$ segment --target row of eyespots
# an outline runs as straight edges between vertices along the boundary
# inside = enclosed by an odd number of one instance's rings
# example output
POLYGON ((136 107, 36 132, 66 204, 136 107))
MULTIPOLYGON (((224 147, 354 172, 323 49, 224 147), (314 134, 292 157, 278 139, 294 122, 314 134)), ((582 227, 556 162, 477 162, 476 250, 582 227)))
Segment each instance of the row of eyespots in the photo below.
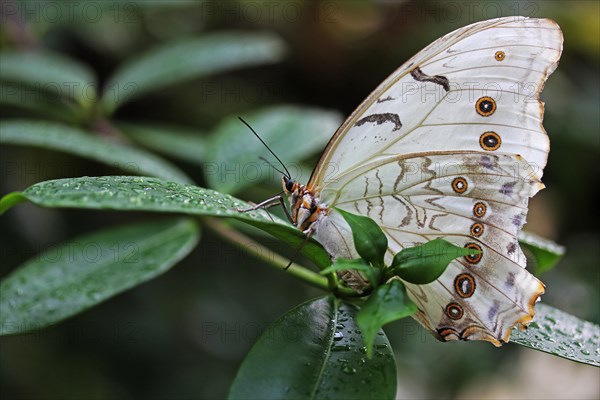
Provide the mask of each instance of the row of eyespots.
MULTIPOLYGON (((468 298, 474 295, 476 287, 475 279, 471 274, 463 273, 456 276, 454 283, 455 292, 462 298, 468 298)), ((453 302, 447 305, 445 309, 445 313, 447 317, 453 320, 458 320, 462 318, 464 314, 464 310, 460 304, 453 302)), ((457 177, 452 182, 452 188, 456 193, 463 194, 468 188, 468 184, 465 178, 461 177, 457 177)), ((473 207, 473 215, 478 218, 484 217, 487 212, 487 205, 482 202, 476 202, 473 207)), ((484 226, 481 222, 476 222, 471 225, 470 232, 472 237, 480 237, 484 231, 484 226)), ((474 255, 465 256, 464 258, 469 264, 474 265, 480 262, 483 254, 479 253, 474 255)), ((482 251, 482 247, 477 243, 466 243, 465 248, 482 251)))
MULTIPOLYGON (((474 277, 468 273, 461 273, 455 277, 454 284, 454 291, 462 298, 468 298, 474 295, 477 286, 474 277)), ((445 313, 447 317, 453 320, 458 320, 462 318, 464 313, 462 306, 458 303, 452 302, 447 305, 445 309, 445 313)), ((474 264, 478 263, 482 257, 482 253, 469 256, 464 256, 468 263, 474 264)), ((481 251, 481 246, 474 243, 469 243, 464 247, 481 251)))
MULTIPOLYGON (((477 286, 474 277, 468 273, 461 273, 454 278, 454 291, 462 298, 468 298, 474 295, 477 286)), ((461 319, 464 313, 462 307, 457 303, 449 303, 444 310, 448 318, 455 320, 461 319)), ((482 253, 470 255, 464 257, 467 262, 473 265, 477 264, 482 259, 482 253)), ((482 247, 478 244, 474 243, 466 243, 465 248, 482 251, 482 247)), ((482 225, 477 223, 475 225, 482 225)))
MULTIPOLYGON (((454 284, 454 291, 462 298, 468 298, 474 295, 477 286, 474 277, 468 273, 461 273, 455 277, 454 284)), ((447 305, 445 309, 445 313, 447 317, 453 320, 458 320, 462 318, 464 313, 462 306, 458 303, 452 302, 447 305)), ((471 243, 465 247, 473 245, 481 249, 478 245, 471 243)), ((481 253, 477 255, 481 259, 481 253)))
MULTIPOLYGON (((475 279, 470 273, 461 273, 455 277, 454 284, 454 291, 462 298, 469 298, 475 293, 476 285, 475 279)), ((457 303, 449 303, 444 310, 447 317, 453 320, 457 320, 461 319, 464 313, 462 306, 457 303)), ((482 202, 476 202, 473 208, 473 215, 479 218, 483 217, 487 212, 487 206, 482 202)), ((484 230, 484 226, 481 222, 476 222, 470 227, 471 236, 478 237, 482 235, 484 230)), ((483 253, 476 254, 463 257, 469 264, 474 265, 481 261, 483 253)), ((464 248, 477 250, 481 252, 482 248, 479 244, 471 242, 465 245, 464 248)), ((453 187, 456 191, 455 185, 453 182, 453 187)))
MULTIPOLYGON (((457 177, 452 182, 452 188, 456 193, 461 194, 466 192, 468 188, 468 184, 466 179, 462 177, 457 177)), ((479 218, 485 216, 488 207, 482 202, 476 202, 473 208, 473 215, 479 218)), ((471 227, 470 232, 472 237, 478 237, 482 235, 484 231, 484 225, 476 221, 471 227)), ((466 256, 467 261, 473 264, 475 264, 479 262, 481 258, 481 253, 476 255, 466 256)), ((467 248, 472 248, 481 251, 481 247, 474 243, 470 243, 465 246, 467 248)))
MULTIPOLYGON (((476 286, 474 278, 469 274, 464 273, 457 276, 454 282, 455 290, 459 296, 466 298, 471 297, 475 290, 476 286)), ((493 131, 487 131, 482 134, 479 139, 479 143, 481 148, 487 151, 494 151, 499 149, 502 143, 500 135, 493 131)), ((496 111, 497 107, 495 100, 487 95, 477 100, 475 108, 477 113, 483 117, 487 117, 491 115, 496 111)), ((461 306, 455 303, 451 303, 446 308, 446 313, 450 319, 460 319, 463 314, 461 306)), ((487 206, 482 202, 476 202, 473 208, 473 213, 475 217, 480 218, 484 217, 487 211, 487 206)), ((456 178, 453 182, 452 186, 456 193, 463 193, 467 188, 467 184, 464 178, 456 178)), ((484 231, 484 225, 478 222, 476 222, 471 225, 470 232, 472 237, 480 237, 484 231)), ((467 262, 474 265, 480 262, 483 254, 470 255, 464 257, 467 262)), ((482 251, 481 246, 475 243, 466 243, 465 248, 482 251)), ((495 53, 495 59, 500 62, 505 59, 505 54, 502 50, 495 53)))
MULTIPOLYGON (((475 279, 470 273, 463 273, 456 276, 454 283, 454 288, 457 294, 462 298, 469 298, 474 294, 476 287, 475 279)), ((489 131, 482 134, 479 141, 482 148, 488 151, 494 151, 501 147, 501 137, 495 132, 489 131)), ((479 115, 486 117, 492 115, 496 109, 496 102, 491 98, 486 96, 479 99, 476 104, 476 110, 479 115)), ((453 320, 458 320, 462 318, 464 314, 463 308, 459 303, 451 302, 446 306, 445 311, 446 316, 453 320)), ((455 192, 461 194, 467 191, 468 184, 465 178, 461 177, 457 177, 452 182, 452 187, 455 192)), ((474 217, 481 218, 487 214, 487 206, 482 202, 476 202, 473 208, 474 217)), ((476 221, 470 229, 471 236, 478 237, 482 235, 484 230, 484 225, 476 221)), ((483 253, 463 257, 470 264, 475 265, 481 261, 483 253)), ((466 243, 465 248, 482 251, 482 247, 477 243, 466 243)), ((495 58, 498 62, 505 60, 505 53, 498 50, 495 54, 495 58)), ((440 333, 444 336, 443 332, 440 333)))
MULTIPOLYGON (((482 148, 487 151, 494 151, 499 149, 502 143, 501 138, 496 132, 490 131, 489 132, 485 132, 480 136, 479 143, 482 148)), ((493 114, 497 110, 497 105, 494 99, 488 96, 485 96, 478 99, 476 103, 475 110, 480 116, 487 117, 493 114)), ((494 56, 496 60, 500 62, 505 59, 505 53, 502 51, 497 51, 494 56)))
MULTIPOLYGON (((475 107, 476 111, 480 116, 487 117, 493 114, 496 110, 497 106, 495 100, 487 95, 478 99, 475 107)), ((501 138, 496 132, 490 131, 482 134, 479 141, 480 145, 484 150, 491 151, 497 150, 501 144, 501 138)), ((496 60, 500 61, 504 60, 505 54, 500 51, 495 54, 496 60)))
MULTIPOLYGON (((478 218, 481 218, 485 216, 487 212, 487 205, 480 201, 474 204, 473 209, 473 215, 478 218)), ((476 222, 471 225, 470 232, 472 237, 479 237, 483 234, 484 230, 484 226, 481 222, 476 222)), ((469 263, 474 264, 478 263, 482 257, 482 253, 476 255, 466 256, 465 258, 469 263)), ((481 246, 475 243, 469 243, 465 245, 465 248, 475 249, 481 251, 482 251, 481 246)))
MULTIPOLYGON (((485 203, 481 202, 476 202, 473 208, 473 215, 478 218, 481 218, 485 216, 487 211, 487 207, 485 203)), ((484 226, 481 222, 476 222, 471 225, 470 232, 472 237, 479 237, 483 234, 484 230, 484 226)))

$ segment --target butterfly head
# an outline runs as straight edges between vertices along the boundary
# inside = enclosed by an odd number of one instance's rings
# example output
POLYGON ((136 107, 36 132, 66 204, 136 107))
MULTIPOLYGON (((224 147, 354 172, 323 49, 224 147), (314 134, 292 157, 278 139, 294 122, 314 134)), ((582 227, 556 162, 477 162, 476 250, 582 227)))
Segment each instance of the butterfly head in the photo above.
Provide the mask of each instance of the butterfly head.
POLYGON ((283 177, 282 175, 282 183, 283 189, 285 194, 289 195, 295 192, 299 189, 300 185, 294 180, 289 177, 284 175, 283 177))

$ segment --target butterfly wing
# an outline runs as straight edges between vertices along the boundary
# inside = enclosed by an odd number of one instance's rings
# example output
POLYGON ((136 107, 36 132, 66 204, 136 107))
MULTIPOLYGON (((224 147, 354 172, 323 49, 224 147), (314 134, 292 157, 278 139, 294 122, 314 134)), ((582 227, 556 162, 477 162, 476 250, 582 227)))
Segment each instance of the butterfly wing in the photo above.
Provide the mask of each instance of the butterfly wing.
MULTIPOLYGON (((543 107, 539 95, 548 76, 556 67, 562 50, 562 32, 552 20, 510 17, 480 22, 457 30, 439 39, 416 55, 384 81, 340 127, 326 148, 307 186, 319 191, 321 201, 330 206, 369 216, 379 223, 389 239, 388 261, 403 248, 441 237, 458 245, 482 250, 482 254, 453 261, 439 280, 426 285, 407 285, 409 294, 419 309, 417 319, 440 339, 486 339, 497 345, 508 340, 513 325, 527 325, 533 316, 533 305, 543 291, 543 285, 525 270, 525 260, 516 237, 525 221, 528 199, 544 186, 540 182, 549 149, 549 140, 542 125, 543 107)), ((335 257, 356 257, 349 227, 334 210, 328 218, 319 221, 316 232, 324 247, 335 257)))

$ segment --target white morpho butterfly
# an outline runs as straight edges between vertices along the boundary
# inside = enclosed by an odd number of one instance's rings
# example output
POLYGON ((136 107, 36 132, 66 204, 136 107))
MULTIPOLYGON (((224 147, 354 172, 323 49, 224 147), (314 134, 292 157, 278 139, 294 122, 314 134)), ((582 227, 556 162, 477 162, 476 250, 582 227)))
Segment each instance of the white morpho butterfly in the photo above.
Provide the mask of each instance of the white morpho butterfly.
MULTIPOLYGON (((459 29, 435 41, 395 71, 367 97, 334 134, 324 151, 306 187, 287 176, 283 177, 284 192, 289 196, 292 223, 308 235, 316 234, 318 240, 333 258, 357 258, 350 228, 334 207, 370 217, 378 223, 388 238, 387 266, 401 249, 442 237, 458 246, 482 250, 481 254, 455 259, 437 281, 424 285, 406 284, 408 294, 418 308, 415 318, 440 340, 487 340, 498 346, 508 341, 513 327, 525 328, 534 316, 534 305, 544 291, 544 285, 524 269, 526 261, 516 237, 525 222, 528 199, 545 186, 540 181, 549 150, 549 139, 542 125, 543 107, 539 95, 549 74, 556 68, 562 51, 563 39, 559 26, 553 20, 509 17, 479 22, 459 29)), ((255 208, 269 206, 280 196, 259 204, 255 208)))

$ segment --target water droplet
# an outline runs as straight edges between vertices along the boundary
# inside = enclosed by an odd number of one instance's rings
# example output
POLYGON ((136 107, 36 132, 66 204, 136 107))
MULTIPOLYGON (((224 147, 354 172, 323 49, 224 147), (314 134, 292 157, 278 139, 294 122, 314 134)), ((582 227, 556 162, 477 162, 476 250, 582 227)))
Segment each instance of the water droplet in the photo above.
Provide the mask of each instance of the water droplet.
POLYGON ((356 373, 358 371, 354 368, 350 367, 346 365, 347 366, 342 367, 342 369, 341 369, 343 373, 351 375, 356 373))
POLYGON ((333 340, 335 341, 339 341, 343 339, 343 337, 344 337, 342 332, 335 332, 334 335, 333 340))
POLYGON ((96 301, 100 299, 101 298, 101 294, 97 291, 92 291, 87 294, 90 299, 96 301))
POLYGON ((350 349, 351 348, 347 345, 335 345, 331 347, 331 351, 336 352, 345 351, 349 351, 350 349))

